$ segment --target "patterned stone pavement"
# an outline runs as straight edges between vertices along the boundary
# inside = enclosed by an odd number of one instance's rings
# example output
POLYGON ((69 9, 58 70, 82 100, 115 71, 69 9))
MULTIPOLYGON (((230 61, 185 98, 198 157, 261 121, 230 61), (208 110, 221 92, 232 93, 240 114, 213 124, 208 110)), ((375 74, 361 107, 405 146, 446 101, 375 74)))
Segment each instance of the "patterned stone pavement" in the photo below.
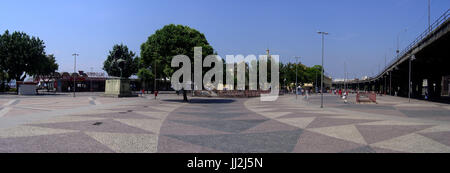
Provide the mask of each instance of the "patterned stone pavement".
POLYGON ((290 96, 282 96, 275 102, 262 102, 257 98, 247 99, 193 98, 189 104, 180 102, 182 96, 170 95, 161 95, 160 100, 154 100, 152 96, 146 97, 118 99, 95 96, 83 96, 75 98, 65 97, 0 98, 0 129, 0 152, 100 152, 153 153, 157 152, 168 153, 219 153, 223 152, 242 153, 286 153, 290 152, 303 153, 315 152, 324 153, 339 153, 450 152, 450 111, 445 105, 408 103, 387 98, 378 105, 367 105, 345 104, 334 96, 326 96, 326 109, 320 109, 317 104, 318 97, 314 96, 307 101, 290 96))

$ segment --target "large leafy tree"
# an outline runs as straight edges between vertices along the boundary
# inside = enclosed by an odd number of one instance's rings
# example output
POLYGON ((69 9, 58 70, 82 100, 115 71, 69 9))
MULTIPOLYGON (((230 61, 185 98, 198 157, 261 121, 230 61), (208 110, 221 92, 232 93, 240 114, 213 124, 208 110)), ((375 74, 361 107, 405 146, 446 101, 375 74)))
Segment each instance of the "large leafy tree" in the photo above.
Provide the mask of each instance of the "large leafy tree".
POLYGON ((174 70, 171 66, 171 62, 173 57, 177 55, 186 55, 190 57, 193 64, 194 51, 194 47, 202 47, 203 58, 214 53, 212 46, 210 46, 204 35, 198 31, 187 26, 170 24, 165 26, 161 29, 156 31, 153 35, 150 36, 146 42, 141 45, 141 56, 143 63, 144 67, 151 69, 152 73, 155 73, 156 68, 156 78, 170 78, 174 70))
POLYGON ((107 72, 109 76, 123 77, 127 78, 137 73, 138 67, 138 58, 135 58, 135 53, 131 51, 129 51, 128 47, 126 45, 120 44, 121 45, 115 44, 110 52, 109 50, 109 54, 107 58, 104 62, 104 66, 103 69, 107 72))
POLYGON ((44 81, 47 85, 47 90, 49 90, 49 85, 50 80, 55 79, 55 72, 58 70, 59 66, 56 62, 55 56, 52 53, 44 58, 43 58, 41 62, 37 67, 34 72, 35 76, 44 81))
POLYGON ((152 73, 150 69, 144 66, 143 63, 142 58, 138 57, 137 56, 138 66, 138 71, 136 75, 138 76, 141 81, 143 90, 144 89, 147 90, 149 85, 152 81, 150 80, 154 79, 153 73, 152 73))
MULTIPOLYGON (((187 55, 191 60, 192 65, 193 67, 194 47, 202 47, 202 52, 203 58, 214 53, 212 46, 208 42, 204 34, 203 34, 198 31, 187 26, 170 24, 165 26, 161 29, 157 30, 154 34, 150 36, 146 42, 141 45, 141 56, 143 63, 143 67, 151 71, 153 77, 161 79, 165 79, 170 78, 175 70, 171 66, 171 62, 173 57, 177 55, 187 55)), ((184 96, 186 101, 186 96, 184 91, 184 96)))
POLYGON ((296 82, 296 73, 297 75, 297 81, 299 84, 310 83, 314 83, 314 85, 320 84, 321 77, 320 79, 321 71, 322 67, 320 65, 316 65, 312 67, 308 67, 300 63, 296 64, 297 63, 292 63, 288 62, 290 63, 282 64, 280 66, 280 79, 283 85, 288 85, 292 84, 296 82))
MULTIPOLYGON (((15 32, 11 34, 6 30, 5 33, 0 36, 0 69, 5 75, 7 82, 13 79, 17 81, 22 81, 29 75, 37 75, 43 71, 40 70, 47 65, 48 58, 45 53, 45 46, 43 41, 36 37, 29 37, 26 33, 20 32, 15 32)), ((52 65, 56 64, 54 60, 52 65)))
POLYGON ((54 72, 58 70, 59 66, 56 62, 55 55, 54 57, 53 53, 42 58, 42 60, 36 67, 33 72, 34 74, 38 76, 42 76, 53 75, 54 72))

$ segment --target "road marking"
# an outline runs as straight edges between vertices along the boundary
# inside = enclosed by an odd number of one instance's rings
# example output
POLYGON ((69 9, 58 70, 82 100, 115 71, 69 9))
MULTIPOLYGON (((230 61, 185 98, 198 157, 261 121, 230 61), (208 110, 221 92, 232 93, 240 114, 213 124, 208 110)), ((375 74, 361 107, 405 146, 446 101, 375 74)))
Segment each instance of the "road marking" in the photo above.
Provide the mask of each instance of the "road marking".
POLYGON ((15 99, 12 99, 14 100, 11 100, 8 102, 2 105, 4 107, 5 107, 19 103, 17 101, 19 100, 15 99))
POLYGON ((9 107, 4 107, 4 108, 0 110, 0 117, 2 117, 12 109, 9 107))

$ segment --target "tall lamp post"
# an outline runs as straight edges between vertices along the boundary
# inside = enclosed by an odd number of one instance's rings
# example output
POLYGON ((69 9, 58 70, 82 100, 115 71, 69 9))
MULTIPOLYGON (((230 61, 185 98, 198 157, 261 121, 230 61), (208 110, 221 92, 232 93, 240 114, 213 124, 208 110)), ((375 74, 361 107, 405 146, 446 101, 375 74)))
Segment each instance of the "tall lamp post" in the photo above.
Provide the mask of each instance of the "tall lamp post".
POLYGON ((73 97, 76 97, 75 93, 76 89, 76 57, 80 55, 76 53, 72 54, 73 57, 74 55, 74 78, 73 76, 74 81, 73 92, 73 97))
POLYGON ((430 33, 431 31, 431 26, 430 22, 431 18, 430 19, 431 7, 431 2, 430 1, 432 0, 428 0, 428 28, 430 33))
MULTIPOLYGON (((88 76, 90 80, 90 91, 93 92, 92 85, 92 78, 88 76)), ((91 67, 91 75, 93 75, 93 67, 91 67)))
POLYGON ((345 92, 347 92, 347 84, 348 86, 347 81, 347 74, 346 67, 346 63, 344 60, 344 84, 345 92))
POLYGON ((330 34, 326 32, 317 31, 319 32, 316 32, 322 36, 322 62, 321 77, 321 108, 323 108, 323 87, 324 83, 323 85, 324 75, 324 36, 330 34))
POLYGON ((298 68, 297 70, 298 66, 298 58, 301 58, 297 56, 298 57, 294 57, 296 60, 296 84, 295 89, 296 99, 297 101, 298 95, 298 77, 297 79, 298 75, 297 72, 298 74, 298 68))
POLYGON ((318 89, 317 85, 318 81, 317 83, 317 71, 315 71, 315 84, 314 85, 315 89, 314 87, 315 90, 313 91, 317 92, 317 87, 318 89))
POLYGON ((157 74, 156 58, 154 60, 154 86, 153 90, 155 97, 155 101, 157 98, 156 97, 156 93, 157 81, 157 77, 156 72, 157 74))
POLYGON ((415 56, 416 55, 412 55, 410 59, 409 60, 409 80, 408 87, 409 85, 408 94, 409 104, 411 101, 411 92, 412 88, 411 79, 411 65, 412 61, 416 59, 415 56))

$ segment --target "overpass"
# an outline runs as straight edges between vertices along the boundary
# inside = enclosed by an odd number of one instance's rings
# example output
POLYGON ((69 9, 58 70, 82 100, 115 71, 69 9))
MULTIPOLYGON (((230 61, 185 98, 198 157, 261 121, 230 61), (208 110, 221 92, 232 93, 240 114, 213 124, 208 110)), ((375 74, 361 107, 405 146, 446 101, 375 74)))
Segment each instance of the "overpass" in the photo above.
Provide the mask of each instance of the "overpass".
POLYGON ((426 98, 431 100, 442 101, 450 101, 450 31, 450 22, 449 18, 450 14, 449 9, 425 31, 421 34, 409 45, 377 75, 363 80, 354 80, 343 82, 336 82, 332 85, 337 88, 344 88, 346 85, 348 89, 363 91, 371 91, 385 94, 422 99, 426 98))

